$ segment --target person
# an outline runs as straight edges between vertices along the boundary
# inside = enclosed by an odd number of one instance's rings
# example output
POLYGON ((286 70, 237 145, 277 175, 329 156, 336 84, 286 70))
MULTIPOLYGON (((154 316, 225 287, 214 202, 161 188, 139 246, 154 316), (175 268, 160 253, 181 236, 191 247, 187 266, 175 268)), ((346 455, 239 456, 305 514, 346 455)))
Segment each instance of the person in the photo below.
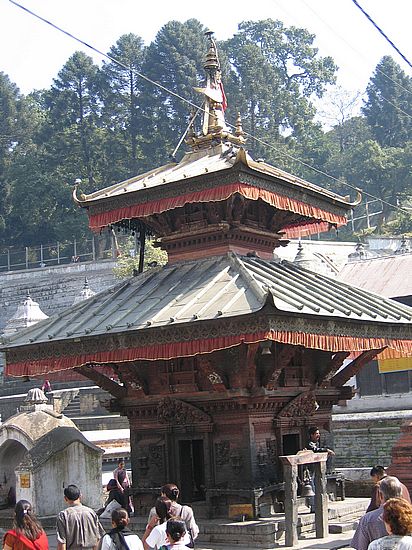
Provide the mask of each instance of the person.
POLYGON ((129 518, 127 511, 122 508, 113 511, 111 515, 112 523, 112 530, 108 534, 104 535, 99 545, 99 550, 143 550, 143 544, 139 537, 128 528, 129 518))
POLYGON ((110 479, 106 487, 106 488, 109 493, 108 497, 103 508, 100 509, 96 512, 100 519, 111 519, 112 513, 115 509, 122 508, 124 501, 124 493, 121 492, 118 487, 115 479, 110 479))
POLYGON ((151 516, 150 520, 147 525, 143 538, 144 549, 149 550, 150 548, 159 549, 163 546, 168 545, 168 539, 166 533, 166 522, 173 517, 171 511, 172 501, 165 496, 161 496, 156 500, 155 509, 155 514, 151 516))
MULTIPOLYGON (((372 490, 370 502, 366 511, 367 512, 377 509, 380 505, 379 501, 378 494, 379 485, 382 479, 387 476, 386 472, 384 467, 380 465, 376 465, 370 470, 370 475, 375 484, 372 490)), ((411 504, 411 500, 409 492, 406 486, 402 482, 401 484, 402 489, 401 496, 411 504)))
POLYGON ((35 516, 32 509, 32 505, 26 500, 20 500, 15 504, 15 509, 13 523, 13 528, 5 533, 3 540, 3 550, 48 550, 49 546, 47 536, 40 523, 35 516))
POLYGON ((320 442, 320 431, 317 426, 313 426, 308 429, 309 440, 306 448, 315 452, 327 452, 331 456, 336 456, 333 450, 326 447, 321 447, 320 442))
POLYGON ((68 550, 95 549, 100 539, 105 533, 96 513, 89 507, 82 505, 81 500, 81 493, 79 489, 76 485, 70 484, 64 490, 64 499, 68 506, 67 508, 59 513, 56 519, 57 541, 57 550, 68 550))
POLYGON ((41 388, 44 393, 47 393, 51 391, 51 385, 49 380, 47 379, 45 379, 41 388))
POLYGON ((122 506, 127 509, 129 513, 133 513, 134 511, 132 500, 129 496, 129 490, 131 485, 129 477, 126 469, 124 460, 123 459, 118 462, 118 466, 113 472, 113 477, 116 481, 118 489, 123 495, 123 501, 122 506))
POLYGON ((384 505, 385 502, 392 498, 400 498, 402 489, 400 481, 395 476, 386 476, 381 480, 378 491, 380 505, 378 509, 366 513, 360 520, 351 542, 351 547, 357 550, 367 550, 370 543, 375 540, 387 535, 384 523, 382 520, 384 505))
POLYGON ((169 550, 181 548, 183 549, 186 547, 184 540, 186 532, 186 525, 184 521, 176 519, 169 519, 166 525, 166 536, 167 534, 169 544, 168 547, 169 550))
POLYGON ((391 498, 383 505, 383 521, 388 535, 373 541, 368 545, 368 550, 412 550, 412 536, 410 536, 412 532, 412 505, 402 498, 391 498))
MULTIPOLYGON (((306 449, 311 450, 316 453, 323 452, 328 453, 328 457, 336 455, 333 450, 326 447, 322 447, 320 444, 320 429, 316 426, 311 426, 308 431, 309 440, 307 444, 306 449)), ((310 473, 310 479, 311 487, 315 493, 314 473, 314 469, 313 465, 309 465, 308 469, 310 473)), ((313 496, 308 498, 308 504, 312 513, 315 511, 315 497, 313 496)))
MULTIPOLYGON (((161 496, 165 496, 172 501, 171 509, 171 513, 174 517, 178 517, 185 522, 187 531, 193 542, 196 539, 199 533, 199 529, 195 520, 192 508, 187 505, 182 505, 177 502, 180 492, 176 484, 170 483, 161 487, 161 496)), ((156 513, 155 508, 152 508, 149 514, 148 523, 149 525, 151 519, 156 513)))

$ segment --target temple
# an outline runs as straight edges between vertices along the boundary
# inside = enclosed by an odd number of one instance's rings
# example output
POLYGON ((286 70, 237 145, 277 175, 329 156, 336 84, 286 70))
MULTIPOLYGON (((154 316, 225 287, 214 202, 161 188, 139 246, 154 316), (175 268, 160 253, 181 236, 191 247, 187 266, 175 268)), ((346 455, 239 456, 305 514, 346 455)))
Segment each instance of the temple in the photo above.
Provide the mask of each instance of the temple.
POLYGON ((73 368, 112 394, 110 408, 129 418, 135 507, 138 514, 145 514, 153 502, 153 494, 164 482, 177 482, 184 502, 203 502, 209 517, 227 515, 228 504, 251 503, 256 516, 283 477, 278 456, 292 454, 306 446, 308 427, 315 424, 328 432, 333 404, 352 398, 352 388, 344 385, 364 364, 386 348, 409 356, 412 352, 412 308, 307 270, 302 266, 278 259, 273 250, 287 244, 290 237, 315 233, 344 224, 354 202, 261 161, 253 160, 247 152, 240 115, 232 129, 225 121, 226 103, 216 46, 210 33, 205 66, 206 82, 197 89, 204 101, 198 129, 194 115, 186 139, 189 150, 180 160, 85 196, 78 188, 73 195, 78 205, 87 211, 93 232, 109 227, 156 236, 156 244, 168 253, 168 263, 127 280, 9 338, 4 346, 7 376, 34 376, 73 368))

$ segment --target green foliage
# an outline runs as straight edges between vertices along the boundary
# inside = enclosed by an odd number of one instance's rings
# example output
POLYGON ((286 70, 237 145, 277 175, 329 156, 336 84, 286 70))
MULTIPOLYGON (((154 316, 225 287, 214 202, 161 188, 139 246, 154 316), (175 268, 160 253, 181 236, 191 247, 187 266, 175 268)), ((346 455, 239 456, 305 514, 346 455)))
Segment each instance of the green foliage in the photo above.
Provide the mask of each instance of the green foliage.
MULTIPOLYGON (((130 238, 121 247, 121 253, 117 262, 117 264, 113 271, 117 278, 126 278, 131 276, 138 271, 139 263, 139 253, 131 255, 129 250, 133 250, 134 244, 130 238)), ((145 249, 143 270, 154 269, 155 267, 159 267, 167 263, 167 254, 159 248, 155 247, 153 239, 147 239, 145 245, 145 249)))
MULTIPOLYGON (((204 81, 204 60, 208 45, 204 35, 205 27, 197 20, 191 19, 183 23, 172 21, 163 26, 152 43, 146 46, 141 38, 133 34, 122 35, 109 50, 110 57, 121 62, 107 61, 99 67, 83 52, 74 53, 62 67, 50 89, 23 96, 5 74, 0 73, 0 245, 27 245, 84 238, 89 235, 86 213, 74 206, 71 194, 74 180, 81 177, 84 192, 90 192, 166 163, 186 128, 191 108, 181 97, 199 106, 201 98, 193 89, 204 81), (144 73, 153 83, 138 75, 144 73)), ((228 104, 226 120, 233 125, 239 110, 246 131, 258 140, 249 139, 247 147, 250 153, 297 175, 347 195, 347 186, 337 184, 337 180, 359 187, 391 204, 404 203, 412 194, 411 81, 390 57, 383 58, 370 80, 362 116, 347 116, 342 107, 333 129, 325 132, 315 120, 314 98, 321 97, 327 85, 335 83, 336 66, 330 57, 320 57, 314 45, 314 36, 304 29, 284 26, 282 21, 267 20, 242 22, 233 37, 218 46, 228 104), (333 174, 335 181, 325 176, 324 172, 333 174)), ((381 223, 398 231, 407 231, 408 218, 394 219, 387 204, 381 223)), ((138 261, 124 254, 119 261, 119 274, 130 274, 138 261)), ((153 256, 162 253, 149 242, 145 262, 165 260, 153 256)))
POLYGON ((412 140, 412 79, 404 73, 391 57, 385 55, 375 69, 375 73, 370 80, 367 89, 368 98, 363 108, 363 112, 375 138, 381 146, 394 147, 401 147, 408 141, 412 140))

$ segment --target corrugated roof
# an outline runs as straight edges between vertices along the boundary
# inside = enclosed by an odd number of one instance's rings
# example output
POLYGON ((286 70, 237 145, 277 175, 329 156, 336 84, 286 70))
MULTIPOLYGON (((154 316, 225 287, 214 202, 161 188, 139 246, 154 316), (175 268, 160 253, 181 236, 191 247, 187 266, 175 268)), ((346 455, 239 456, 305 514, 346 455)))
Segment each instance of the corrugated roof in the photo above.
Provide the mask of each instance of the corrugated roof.
POLYGON ((233 254, 168 265, 128 280, 81 303, 68 309, 64 313, 44 321, 11 337, 7 348, 29 344, 132 331, 185 324, 228 317, 248 315, 258 311, 267 303, 272 304, 277 312, 360 321, 373 321, 383 323, 409 323, 412 319, 412 308, 403 305, 362 290, 356 289, 340 281, 310 271, 286 261, 269 261, 254 257, 241 257, 233 254))
POLYGON ((396 256, 383 257, 347 263, 342 269, 338 275, 338 279, 343 282, 383 296, 392 298, 412 295, 412 254, 409 253, 396 256))
POLYGON ((225 143, 199 151, 188 151, 179 163, 170 163, 129 179, 90 194, 77 197, 78 202, 84 206, 100 200, 115 197, 119 197, 125 194, 161 187, 174 182, 178 182, 210 173, 220 172, 232 168, 239 160, 258 173, 274 177, 288 184, 292 184, 306 192, 310 191, 316 194, 321 195, 346 206, 350 205, 348 199, 262 161, 254 161, 244 150, 229 143, 225 143))

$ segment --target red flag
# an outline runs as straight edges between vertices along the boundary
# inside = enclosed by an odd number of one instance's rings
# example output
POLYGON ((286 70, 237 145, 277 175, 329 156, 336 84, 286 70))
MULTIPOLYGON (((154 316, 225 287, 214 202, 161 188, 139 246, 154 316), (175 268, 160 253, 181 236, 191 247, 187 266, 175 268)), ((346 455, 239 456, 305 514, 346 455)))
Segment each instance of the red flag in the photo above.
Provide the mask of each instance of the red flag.
POLYGON ((223 111, 225 111, 227 107, 227 99, 224 91, 223 84, 220 80, 219 85, 221 91, 222 97, 222 107, 223 111))

